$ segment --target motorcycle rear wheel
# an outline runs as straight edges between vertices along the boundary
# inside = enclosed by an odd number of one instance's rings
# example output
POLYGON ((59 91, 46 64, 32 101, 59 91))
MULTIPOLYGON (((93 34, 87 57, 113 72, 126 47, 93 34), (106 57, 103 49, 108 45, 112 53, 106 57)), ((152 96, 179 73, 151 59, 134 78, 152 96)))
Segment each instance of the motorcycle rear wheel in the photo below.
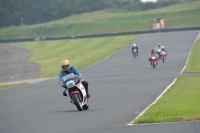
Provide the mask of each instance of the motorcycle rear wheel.
POLYGON ((77 94, 73 94, 72 97, 72 99, 78 110, 81 111, 83 110, 83 108, 80 103, 78 97, 78 95, 77 94))

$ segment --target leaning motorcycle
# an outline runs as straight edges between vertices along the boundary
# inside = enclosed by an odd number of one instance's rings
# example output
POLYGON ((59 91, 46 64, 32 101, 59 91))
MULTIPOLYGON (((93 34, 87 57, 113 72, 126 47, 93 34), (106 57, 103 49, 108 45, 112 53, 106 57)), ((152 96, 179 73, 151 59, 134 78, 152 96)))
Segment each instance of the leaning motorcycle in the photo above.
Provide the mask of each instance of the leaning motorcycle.
POLYGON ((165 62, 166 57, 167 53, 165 51, 161 51, 160 54, 160 56, 163 62, 165 62))
POLYGON ((66 92, 68 95, 70 99, 71 103, 72 103, 76 106, 79 111, 87 110, 89 107, 88 101, 89 99, 87 98, 86 91, 82 83, 81 82, 81 78, 77 76, 73 73, 69 74, 63 77, 63 87, 67 87, 67 91, 66 92))
POLYGON ((156 56, 151 56, 150 58, 151 64, 153 67, 154 69, 157 64, 156 61, 157 61, 156 56))

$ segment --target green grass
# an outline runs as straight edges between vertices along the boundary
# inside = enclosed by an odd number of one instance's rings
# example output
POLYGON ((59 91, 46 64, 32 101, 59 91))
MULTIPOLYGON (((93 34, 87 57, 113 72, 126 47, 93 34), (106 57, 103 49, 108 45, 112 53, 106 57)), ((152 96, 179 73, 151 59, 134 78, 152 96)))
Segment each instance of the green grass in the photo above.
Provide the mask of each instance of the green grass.
POLYGON ((150 107, 146 113, 134 122, 135 124, 146 123, 152 123, 167 122, 188 121, 196 120, 200 120, 200 88, 199 90, 200 86, 199 80, 200 82, 200 77, 180 77, 182 78, 178 78, 176 83, 171 87, 159 101, 151 107, 150 107))
POLYGON ((198 9, 198 5, 200 5, 200 1, 193 2, 180 4, 154 10, 150 10, 141 12, 123 12, 118 11, 112 12, 104 10, 104 11, 93 12, 85 14, 75 15, 62 19, 53 21, 51 22, 34 25, 26 26, 28 25, 14 26, 0 29, 0 39, 33 38, 46 36, 44 37, 63 37, 70 36, 70 34, 79 35, 89 34, 118 32, 133 31, 150 30, 153 22, 153 18, 159 18, 157 17, 163 18, 166 23, 166 28, 171 28, 190 27, 199 26, 200 20, 200 9, 198 9))
MULTIPOLYGON (((30 42, 17 43, 13 43, 12 46, 20 47, 30 51, 32 54, 30 61, 38 64, 40 68, 38 78, 41 78, 58 76, 61 69, 60 64, 63 59, 68 59, 72 65, 74 65, 79 69, 81 70, 97 62, 102 60, 112 54, 120 50, 129 44, 133 41, 139 37, 130 35, 129 36, 125 36, 105 37, 101 38, 83 39, 66 40, 52 41, 30 42)), ((18 84, 0 85, 0 89, 10 88, 18 86, 24 85, 24 83, 22 84, 18 84)))
POLYGON ((139 36, 134 36, 131 35, 127 36, 119 36, 109 37, 82 39, 61 40, 57 41, 51 41, 31 42, 27 42, 11 44, 14 46, 20 47, 25 49, 31 51, 32 55, 30 61, 33 62, 37 63, 39 65, 40 69, 38 77, 41 78, 58 76, 60 69, 61 69, 60 64, 63 59, 68 59, 72 65, 74 65, 80 70, 89 66, 101 60, 118 51, 126 46, 136 39, 139 36))
POLYGON ((199 73, 200 71, 200 58, 199 60, 200 54, 200 40, 198 41, 197 42, 194 46, 193 46, 191 54, 186 68, 184 71, 184 73, 199 73))
POLYGON ((19 86, 21 86, 26 84, 28 83, 21 83, 19 84, 10 84, 0 85, 0 90, 8 89, 9 88, 13 88, 19 86))

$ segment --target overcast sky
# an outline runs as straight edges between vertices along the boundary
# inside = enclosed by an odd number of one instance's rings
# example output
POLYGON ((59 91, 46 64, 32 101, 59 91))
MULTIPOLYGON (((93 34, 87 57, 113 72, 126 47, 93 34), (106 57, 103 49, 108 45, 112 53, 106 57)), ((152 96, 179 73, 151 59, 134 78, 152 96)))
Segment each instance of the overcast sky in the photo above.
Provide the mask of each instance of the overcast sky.
POLYGON ((158 0, 140 0, 143 2, 156 2, 158 0))

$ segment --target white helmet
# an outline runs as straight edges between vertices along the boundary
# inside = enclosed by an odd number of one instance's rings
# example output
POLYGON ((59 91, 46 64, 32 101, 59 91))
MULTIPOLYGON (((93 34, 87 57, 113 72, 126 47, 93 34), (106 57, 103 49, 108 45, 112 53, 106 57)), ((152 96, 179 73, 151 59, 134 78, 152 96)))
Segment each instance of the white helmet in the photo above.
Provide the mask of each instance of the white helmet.
POLYGON ((165 48, 163 45, 162 48, 165 48))
POLYGON ((133 44, 133 47, 136 47, 136 44, 133 44))

